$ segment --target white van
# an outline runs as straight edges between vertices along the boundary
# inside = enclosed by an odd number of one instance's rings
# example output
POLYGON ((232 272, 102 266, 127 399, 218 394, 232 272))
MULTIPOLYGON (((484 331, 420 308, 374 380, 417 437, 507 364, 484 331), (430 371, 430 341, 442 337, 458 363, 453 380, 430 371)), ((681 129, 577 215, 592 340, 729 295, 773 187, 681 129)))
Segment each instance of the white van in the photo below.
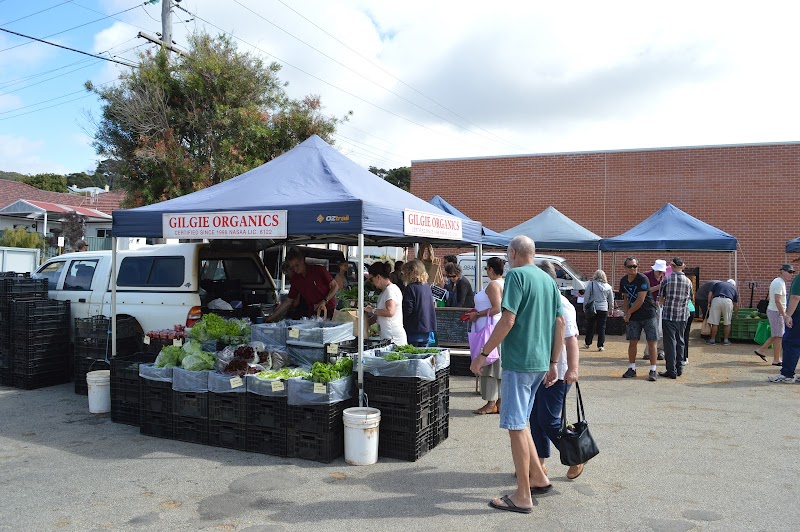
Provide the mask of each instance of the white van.
MULTIPOLYGON (((240 301, 244 305, 276 304, 277 296, 273 280, 257 253, 207 244, 184 243, 178 244, 146 246, 137 250, 119 251, 117 257, 119 268, 117 275, 117 315, 134 317, 143 331, 168 328, 179 323, 190 326, 201 317, 209 301, 218 297, 228 301, 240 301)), ((71 318, 85 318, 100 315, 111 316, 111 251, 89 251, 64 254, 50 259, 38 268, 32 277, 49 279, 49 298, 71 302, 71 318)))
MULTIPOLYGON (((587 277, 571 264, 563 257, 549 255, 535 254, 535 263, 538 264, 545 260, 551 262, 555 268, 557 276, 556 280, 559 287, 562 292, 575 292, 583 290, 588 282, 587 277)), ((464 276, 474 285, 475 275, 475 253, 465 253, 457 256, 458 263, 461 267, 464 276)), ((482 253, 482 260, 483 264, 481 269, 484 287, 488 284, 489 280, 485 273, 486 261, 492 257, 499 257, 506 261, 506 253, 495 253, 482 253)), ((510 266, 506 263, 506 272, 510 266)))

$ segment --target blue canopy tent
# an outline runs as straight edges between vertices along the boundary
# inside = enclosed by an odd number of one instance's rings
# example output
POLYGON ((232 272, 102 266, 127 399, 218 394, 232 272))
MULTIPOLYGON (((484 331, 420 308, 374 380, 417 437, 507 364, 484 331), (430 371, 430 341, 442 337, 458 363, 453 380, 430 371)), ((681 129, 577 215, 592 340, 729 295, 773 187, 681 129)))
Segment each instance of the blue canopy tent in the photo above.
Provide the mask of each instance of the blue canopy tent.
MULTIPOLYGON (((483 226, 482 229, 482 237, 481 241, 483 246, 507 247, 512 239, 483 226)), ((449 214, 459 217, 464 220, 472 220, 437 194, 428 202, 449 214)), ((478 291, 482 289, 482 276, 479 268, 475 268, 475 273, 474 282, 475 290, 478 291)), ((476 264, 481 264, 482 260, 482 246, 476 246, 476 264)))
POLYGON ((521 235, 527 236, 534 240, 537 250, 598 251, 598 247, 601 237, 590 231, 569 218, 553 207, 549 207, 534 217, 522 223, 503 232, 502 234, 511 238, 521 235))
MULTIPOLYGON (((261 166, 224 182, 187 195, 139 208, 113 211, 112 281, 116 280, 116 237, 163 237, 164 214, 275 211, 285 211, 286 240, 290 242, 331 242, 359 245, 359 272, 364 270, 363 250, 366 242, 380 242, 385 245, 409 245, 421 240, 459 245, 481 244, 481 225, 476 222, 453 217, 421 199, 389 183, 353 162, 317 136, 313 136, 291 150, 261 166), (421 230, 436 236, 418 236, 421 230)), ((112 282, 112 352, 116 354, 116 283, 112 282)), ((364 277, 359 276, 359 299, 363 309, 364 277)), ((363 353, 363 333, 359 337, 359 352, 363 353)))
POLYGON ((787 241, 785 251, 787 253, 791 253, 800 252, 800 237, 787 241))
MULTIPOLYGON (((485 246, 507 247, 512 238, 482 226, 482 234, 481 243, 485 246)), ((437 194, 428 202, 447 213, 456 216, 464 220, 472 220, 437 194)))
POLYGON ((603 239, 600 243, 600 249, 604 251, 641 251, 660 250, 683 251, 715 251, 734 252, 734 267, 733 278, 736 279, 738 272, 736 252, 738 248, 738 242, 735 237, 692 216, 668 202, 655 213, 631 229, 615 237, 603 239))

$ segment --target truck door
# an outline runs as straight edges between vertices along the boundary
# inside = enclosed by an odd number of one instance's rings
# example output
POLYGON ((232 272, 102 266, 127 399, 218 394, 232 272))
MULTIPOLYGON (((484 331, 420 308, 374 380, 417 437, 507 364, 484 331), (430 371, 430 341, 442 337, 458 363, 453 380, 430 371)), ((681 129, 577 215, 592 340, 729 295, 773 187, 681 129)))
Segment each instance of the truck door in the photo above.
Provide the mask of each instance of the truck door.
POLYGON ((59 299, 71 301, 71 318, 84 318, 100 314, 100 304, 91 301, 94 294, 104 292, 104 287, 100 286, 103 277, 98 271, 99 258, 90 259, 74 259, 69 262, 59 299), (97 286, 93 287, 96 282, 97 286))

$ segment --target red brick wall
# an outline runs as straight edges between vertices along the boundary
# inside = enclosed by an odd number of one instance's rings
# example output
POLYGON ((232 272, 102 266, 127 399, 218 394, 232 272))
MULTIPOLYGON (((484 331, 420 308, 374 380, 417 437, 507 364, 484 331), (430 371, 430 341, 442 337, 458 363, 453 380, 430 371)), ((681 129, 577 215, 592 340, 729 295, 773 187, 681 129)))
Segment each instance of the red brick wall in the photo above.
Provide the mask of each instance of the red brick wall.
MULTIPOLYGON (((743 306, 749 304, 750 294, 749 283, 757 282, 754 303, 767 295, 769 282, 777 275, 779 267, 785 260, 785 242, 800 235, 800 223, 796 214, 800 199, 800 148, 799 144, 786 144, 689 148, 523 156, 412 162, 411 192, 427 201, 437 193, 467 215, 497 231, 503 231, 529 219, 551 205, 581 225, 603 237, 615 236, 628 230, 669 202, 690 214, 736 237, 739 241, 738 284, 743 306)), ((690 267, 699 267, 701 280, 733 278, 733 255, 729 253, 679 253, 690 267)), ((551 252, 566 257, 588 275, 597 268, 597 255, 591 253, 551 252)), ((613 261, 610 253, 603 256, 603 268, 614 286, 623 274, 621 264, 626 254, 617 254, 613 261)), ((643 265, 650 266, 656 258, 668 259, 677 253, 634 252, 643 265)))

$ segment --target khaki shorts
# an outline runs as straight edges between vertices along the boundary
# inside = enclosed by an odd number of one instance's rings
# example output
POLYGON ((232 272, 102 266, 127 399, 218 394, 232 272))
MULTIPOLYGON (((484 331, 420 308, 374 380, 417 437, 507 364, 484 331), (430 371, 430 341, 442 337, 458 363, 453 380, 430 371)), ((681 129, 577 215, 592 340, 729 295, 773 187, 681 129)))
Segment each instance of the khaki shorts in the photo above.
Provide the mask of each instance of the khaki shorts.
POLYGON ((712 301, 710 308, 708 322, 712 325, 719 325, 721 316, 724 320, 724 324, 727 325, 731 324, 733 306, 733 300, 723 297, 715 297, 712 301))

